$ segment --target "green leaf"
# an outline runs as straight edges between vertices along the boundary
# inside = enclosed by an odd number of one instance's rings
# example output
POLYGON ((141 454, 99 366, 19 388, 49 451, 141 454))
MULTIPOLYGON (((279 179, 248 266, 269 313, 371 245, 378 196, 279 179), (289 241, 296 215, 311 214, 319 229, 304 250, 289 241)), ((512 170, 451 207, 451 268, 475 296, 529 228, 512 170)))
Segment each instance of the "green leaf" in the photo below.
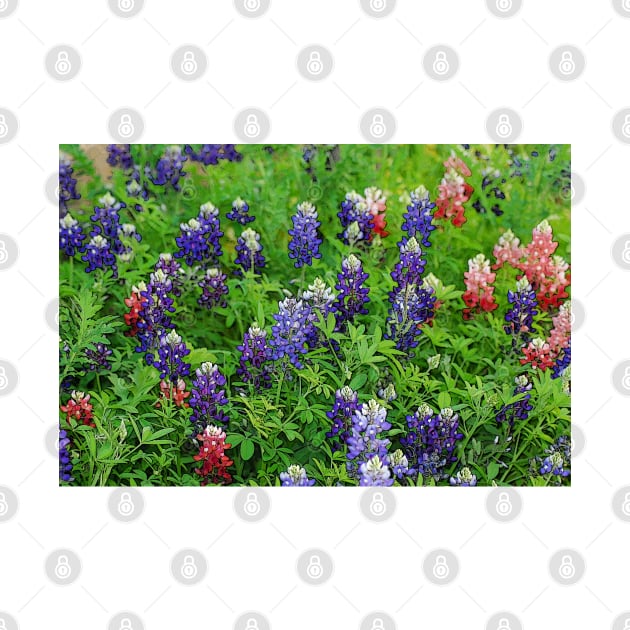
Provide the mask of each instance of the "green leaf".
POLYGON ((499 464, 495 462, 490 462, 487 466, 487 476, 489 481, 495 479, 499 472, 500 468, 499 464))
POLYGON ((445 391, 441 391, 438 397, 438 407, 441 409, 452 406, 451 405, 451 398, 449 393, 445 391))
POLYGON ((245 461, 249 460, 253 456, 255 448, 253 441, 250 439, 246 439, 241 442, 240 450, 241 458, 245 461))
POLYGON ((350 383, 350 388, 354 390, 358 390, 366 383, 367 379, 367 374, 363 373, 356 373, 353 377, 350 383))

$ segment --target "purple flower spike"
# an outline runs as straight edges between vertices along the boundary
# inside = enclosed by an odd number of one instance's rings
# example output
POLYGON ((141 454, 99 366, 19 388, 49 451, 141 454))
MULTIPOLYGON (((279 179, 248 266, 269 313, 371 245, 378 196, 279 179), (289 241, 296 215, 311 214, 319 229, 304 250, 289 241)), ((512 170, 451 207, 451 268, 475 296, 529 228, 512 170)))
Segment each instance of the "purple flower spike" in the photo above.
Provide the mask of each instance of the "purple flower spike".
POLYGON ((249 215, 249 207, 248 203, 239 197, 233 201, 233 202, 231 211, 226 214, 227 218, 243 225, 245 225, 255 220, 254 216, 249 215))
POLYGON ((300 268, 305 265, 312 265, 313 258, 321 258, 319 250, 322 240, 318 235, 318 228, 320 224, 315 206, 309 202, 302 202, 297 207, 297 213, 292 217, 293 227, 288 232, 292 239, 288 245, 290 259, 295 260, 294 264, 296 268, 300 268))
POLYGON ((227 306, 227 301, 225 297, 228 293, 228 288, 226 284, 227 276, 219 268, 213 267, 208 269, 199 284, 203 291, 202 295, 198 300, 199 304, 209 309, 218 306, 223 308, 227 306))
POLYGON ((362 262, 352 253, 342 261, 342 270, 338 275, 338 281, 335 287, 339 292, 338 296, 333 305, 337 321, 337 330, 344 330, 346 322, 352 322, 357 314, 367 314, 368 310, 365 306, 370 300, 368 296, 369 288, 362 285, 370 275, 363 271, 362 262))
POLYGON ((68 213, 59 220, 60 227, 59 230, 59 247, 67 256, 72 257, 78 252, 82 253, 86 250, 83 241, 87 238, 78 222, 68 213))
POLYGON ((286 487, 290 486, 299 487, 313 486, 315 484, 315 480, 308 479, 305 469, 298 465, 290 465, 286 472, 281 472, 280 475, 281 485, 286 487))
POLYGON ((238 239, 235 247, 237 254, 235 262, 242 269, 236 269, 234 273, 238 276, 242 276, 243 272, 247 272, 251 271, 255 273, 260 274, 266 263, 264 256, 262 254, 263 247, 260 242, 260 235, 251 228, 246 228, 238 239))
POLYGON ((227 424, 229 419, 222 408, 229 402, 225 393, 226 378, 219 370, 218 366, 209 362, 205 362, 196 370, 189 401, 190 406, 193 410, 190 420, 196 426, 197 433, 201 433, 208 424, 227 424))
POLYGON ((307 352, 307 340, 311 324, 309 323, 310 307, 305 301, 287 298, 279 303, 279 313, 272 315, 276 322, 272 329, 272 337, 269 342, 273 360, 279 360, 285 357, 298 369, 304 368, 299 357, 307 352))

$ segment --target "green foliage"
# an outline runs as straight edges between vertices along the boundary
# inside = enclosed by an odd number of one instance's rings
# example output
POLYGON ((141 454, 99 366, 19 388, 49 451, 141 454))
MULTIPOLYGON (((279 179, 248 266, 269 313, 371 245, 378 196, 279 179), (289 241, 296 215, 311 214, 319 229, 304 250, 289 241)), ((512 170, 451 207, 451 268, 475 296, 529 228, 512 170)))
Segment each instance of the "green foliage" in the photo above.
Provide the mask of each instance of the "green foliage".
MULTIPOLYGON (((318 485, 351 485, 344 452, 334 451, 325 435, 331 424, 325 413, 332 407, 335 391, 345 385, 359 391, 361 403, 377 397, 383 381, 393 382, 397 399, 379 402, 387 407, 393 451, 406 431, 406 418, 423 402, 437 409, 451 406, 460 416, 463 436, 456 453, 459 460, 447 471, 452 475, 467 465, 482 485, 545 485, 530 463, 559 437, 570 432, 570 400, 560 379, 551 379, 549 372, 531 374, 518 360, 503 329, 507 290, 514 287, 516 273, 508 267, 497 272, 496 290, 499 309, 469 321, 461 319, 463 276, 469 258, 482 251, 489 258, 500 234, 510 227, 523 242, 529 242, 532 228, 543 219, 549 219, 562 256, 570 258, 570 211, 562 189, 561 167, 569 163, 569 147, 558 147, 554 163, 542 156, 549 147, 537 147, 542 157, 531 159, 522 176, 505 181, 504 215, 478 214, 468 203, 462 229, 441 221, 433 236, 426 269, 442 281, 436 295, 441 304, 432 326, 425 326, 414 358, 409 360, 383 337, 392 283, 390 272, 397 259, 406 194, 420 184, 427 185, 433 200, 444 170, 442 164, 455 146, 342 146, 328 169, 325 150, 316 151, 312 166, 317 181, 304 168, 300 146, 274 146, 272 155, 256 145, 239 147, 244 161, 205 167, 188 162, 182 193, 150 185, 152 195, 141 214, 131 210, 136 200, 128 196, 123 172, 100 174, 78 145, 63 145, 62 150, 73 158, 81 199, 70 203, 71 214, 86 226, 96 200, 108 190, 127 205, 122 221, 134 223, 142 238, 131 261, 119 264, 119 281, 99 272, 86 274, 80 258, 60 260, 60 381, 92 395, 96 428, 81 426, 61 413, 61 423, 71 433, 75 484, 87 485, 198 485, 189 411, 160 396, 159 375, 135 349, 135 339, 124 335, 125 300, 137 283, 147 280, 159 253, 174 251, 180 223, 196 215, 201 204, 210 200, 220 209, 225 265, 231 273, 240 227, 224 217, 236 196, 248 200, 268 263, 262 278, 229 278, 228 308, 199 308, 193 283, 176 302, 175 324, 190 350, 191 375, 205 360, 216 363, 228 380, 227 434, 234 484, 277 486, 279 473, 292 464, 302 465, 318 485), (243 335, 253 321, 269 330, 279 300, 305 289, 318 276, 334 287, 341 259, 352 250, 337 239, 339 204, 347 191, 375 185, 387 192, 387 228, 392 234, 359 254, 370 277, 369 315, 357 319, 344 333, 336 332, 333 315, 316 323, 322 338, 340 344, 339 357, 322 347, 309 353, 303 370, 291 368, 261 394, 235 374, 243 335), (287 255, 288 231, 297 202, 309 199, 317 206, 324 236, 321 259, 305 270, 295 270, 287 255), (511 427, 495 422, 496 411, 519 398, 512 395, 515 377, 526 372, 534 377, 529 421, 511 427), (90 373, 84 351, 105 342, 113 349, 111 373, 90 373), (440 354, 438 367, 431 367, 427 360, 440 354)), ((506 177, 509 166, 503 148, 478 147, 506 177)), ((133 146, 134 159, 156 163, 163 145, 133 146)), ((465 157, 473 173, 469 180, 479 195, 482 191, 482 164, 465 157)), ((550 314, 540 313, 535 323, 544 334, 551 328, 550 314)), ((530 154, 534 147, 521 147, 522 154, 530 154)), ((66 403, 69 394, 62 389, 61 402, 66 403)), ((418 485, 431 485, 435 482, 420 479, 418 485)))

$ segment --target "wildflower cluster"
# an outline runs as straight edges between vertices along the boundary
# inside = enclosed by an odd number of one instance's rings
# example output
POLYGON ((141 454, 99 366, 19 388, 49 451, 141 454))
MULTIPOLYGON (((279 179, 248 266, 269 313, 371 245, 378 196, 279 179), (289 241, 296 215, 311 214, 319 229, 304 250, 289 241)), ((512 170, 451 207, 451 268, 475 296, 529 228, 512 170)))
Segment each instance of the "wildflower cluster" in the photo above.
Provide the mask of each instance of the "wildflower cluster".
POLYGON ((74 171, 70 160, 66 159, 59 159, 59 183, 58 187, 59 209, 60 218, 62 218, 68 213, 68 202, 74 200, 80 199, 81 197, 76 188, 77 180, 72 177, 74 171))
POLYGON ((200 431, 210 424, 227 424, 229 419, 223 408, 227 405, 228 401, 225 390, 226 384, 226 378, 219 370, 218 366, 209 362, 205 362, 195 371, 189 403, 193 411, 190 420, 200 431))
POLYGON ((181 235, 175 239, 179 250, 174 254, 175 258, 183 258, 190 267, 197 262, 207 265, 216 265, 222 253, 219 239, 223 234, 220 230, 218 210, 212 203, 208 202, 201 206, 198 216, 180 225, 181 235))
POLYGON ((271 375, 268 363, 270 356, 270 350, 267 344, 266 338, 267 332, 254 322, 244 335, 243 343, 236 348, 240 352, 239 365, 237 369, 237 374, 243 382, 253 384, 255 389, 258 390, 262 387, 267 388, 271 386, 271 375))
POLYGON ((531 396, 532 384, 526 375, 521 375, 515 378, 515 387, 513 392, 513 396, 521 396, 517 401, 504 405, 496 415, 496 420, 498 423, 507 422, 511 429, 514 425, 515 421, 523 422, 527 420, 533 407, 530 402, 531 396))
POLYGON ((464 319, 469 319, 475 314, 483 311, 490 312, 496 309, 498 305, 495 300, 493 283, 497 274, 491 271, 489 260, 481 253, 468 261, 469 269, 464 274, 466 289, 462 297, 466 305, 463 311, 463 315, 464 319))
POLYGON ((365 305, 371 300, 368 296, 369 288, 364 285, 369 276, 364 270, 360 259, 351 253, 347 258, 342 259, 341 272, 337 275, 338 281, 334 288, 339 292, 333 304, 337 325, 337 330, 343 330, 348 322, 352 322, 357 315, 369 313, 365 305))
POLYGON ((451 219, 454 226, 460 227, 466 222, 464 205, 470 198, 474 188, 464 179, 471 176, 471 172, 467 165, 459 158, 453 154, 443 163, 446 170, 443 178, 438 188, 438 196, 436 200, 437 209, 434 214, 435 219, 443 218, 447 220, 451 219))
POLYGON ((290 465, 286 472, 281 472, 279 476, 282 486, 298 486, 303 487, 315 485, 315 480, 308 479, 306 471, 304 468, 298 465, 290 465))
POLYGON ((299 268, 305 265, 311 265, 314 258, 321 258, 319 251, 319 247, 323 241, 318 234, 318 229, 320 224, 315 206, 309 202, 303 202, 298 205, 296 214, 292 217, 293 227, 288 232, 291 237, 288 247, 288 254, 290 259, 295 260, 294 267, 299 268))
POLYGON ((246 228, 237 241, 236 248, 237 256, 235 262, 242 269, 236 269, 234 273, 241 278, 244 272, 252 272, 256 274, 261 274, 266 263, 264 255, 262 253, 263 247, 260 241, 260 235, 251 228, 246 228))
POLYGON ((61 411, 65 413, 67 421, 73 420, 78 423, 92 427, 96 426, 93 420, 93 406, 90 401, 91 396, 83 392, 74 390, 71 394, 70 398, 65 405, 60 406, 61 411))
POLYGON ((275 362, 286 357, 290 363, 298 369, 302 369, 301 355, 305 355, 308 349, 307 344, 308 335, 311 324, 309 323, 311 310, 307 302, 293 298, 286 298, 278 304, 278 313, 273 315, 276 324, 272 326, 272 337, 269 341, 271 356, 275 362))
POLYGON ((231 211, 226 214, 226 217, 231 220, 239 223, 245 225, 255 220, 255 216, 249 214, 249 207, 248 203, 239 197, 233 201, 231 211))
POLYGON ((202 477, 201 485, 214 484, 230 484, 233 478, 227 469, 235 463, 224 452, 231 448, 231 444, 226 443, 226 433, 220 428, 209 423, 197 437, 201 444, 200 445, 198 454, 194 455, 193 459, 199 463, 199 468, 195 468, 195 473, 202 477))

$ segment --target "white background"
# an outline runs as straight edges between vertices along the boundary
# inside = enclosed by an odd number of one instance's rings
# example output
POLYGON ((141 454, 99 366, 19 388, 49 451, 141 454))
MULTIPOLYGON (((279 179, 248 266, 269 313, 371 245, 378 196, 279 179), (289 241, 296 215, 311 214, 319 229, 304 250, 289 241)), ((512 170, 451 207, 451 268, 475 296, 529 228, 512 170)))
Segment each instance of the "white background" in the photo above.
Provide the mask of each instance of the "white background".
POLYGON ((15 13, 0 21, 0 105, 16 113, 20 126, 16 138, 0 147, 0 231, 16 238, 21 252, 13 268, 1 272, 0 357, 16 365, 21 379, 15 392, 0 398, 0 483, 19 494, 18 515, 0 526, 0 608, 14 616, 23 630, 104 628, 119 610, 135 610, 147 628, 229 628, 243 610, 261 610, 276 629, 358 628, 362 617, 374 610, 388 611, 400 628, 482 628, 497 610, 512 610, 528 629, 611 628, 614 618, 629 607, 630 525, 616 518, 610 505, 614 491, 630 483, 628 402, 610 382, 614 365, 630 357, 628 334, 628 274, 615 265, 609 250, 614 240, 629 230, 628 191, 629 151, 610 130, 614 113, 630 104, 627 61, 630 57, 630 19, 620 18, 609 1, 527 1, 515 18, 499 19, 479 0, 400 0, 391 16, 378 20, 364 14, 358 1, 320 0, 316 2, 273 0, 269 13, 258 19, 243 18, 228 0, 171 2, 148 0, 141 14, 126 20, 113 15, 105 1, 21 1, 15 13), (506 105, 520 113, 525 126, 518 142, 559 142, 573 145, 573 169, 586 181, 586 197, 573 208, 572 293, 586 308, 586 322, 573 336, 573 419, 586 435, 586 447, 573 464, 572 489, 520 490, 524 506, 520 517, 507 525, 493 521, 484 508, 488 489, 397 490, 397 513, 382 525, 366 521, 360 510, 358 490, 272 490, 270 515, 259 524, 243 523, 232 510, 234 490, 144 489, 145 513, 130 525, 113 520, 107 509, 108 489, 58 489, 57 462, 44 447, 45 434, 57 421, 57 335, 45 323, 45 308, 57 294, 57 209, 45 195, 44 183, 56 169, 60 142, 110 142, 106 124, 112 111, 125 105, 140 110, 146 127, 140 142, 231 142, 234 115, 248 105, 266 109, 273 125, 268 142, 363 142, 358 123, 363 111, 379 105, 391 111, 398 121, 394 143, 489 142, 484 122, 492 109, 506 105), (300 552, 312 546, 329 550, 336 568, 328 584, 311 588, 298 580, 294 566, 300 552), (319 84, 300 78, 294 62, 299 49, 314 42, 330 48, 336 61, 332 75, 319 84), (209 576, 197 587, 175 583, 168 570, 171 557, 183 546, 205 551, 209 576), (457 581, 444 588, 427 583, 421 569, 422 557, 437 546, 456 552, 461 568, 457 581), (186 84, 173 75, 168 62, 175 47, 192 42, 207 51, 208 68, 203 79, 186 84), (60 546, 76 550, 84 567, 78 582, 62 588, 51 583, 43 572, 46 555, 60 546), (45 52, 62 42, 78 48, 84 62, 79 76, 66 83, 54 82, 44 70, 45 52), (586 57, 586 72, 575 82, 561 83, 549 72, 548 59, 553 48, 566 42, 579 47, 586 57), (561 547, 574 548, 586 558, 586 575, 577 585, 561 586, 549 578, 548 559, 561 547), (440 42, 459 51, 459 73, 447 83, 434 82, 422 71, 422 52, 440 42))

